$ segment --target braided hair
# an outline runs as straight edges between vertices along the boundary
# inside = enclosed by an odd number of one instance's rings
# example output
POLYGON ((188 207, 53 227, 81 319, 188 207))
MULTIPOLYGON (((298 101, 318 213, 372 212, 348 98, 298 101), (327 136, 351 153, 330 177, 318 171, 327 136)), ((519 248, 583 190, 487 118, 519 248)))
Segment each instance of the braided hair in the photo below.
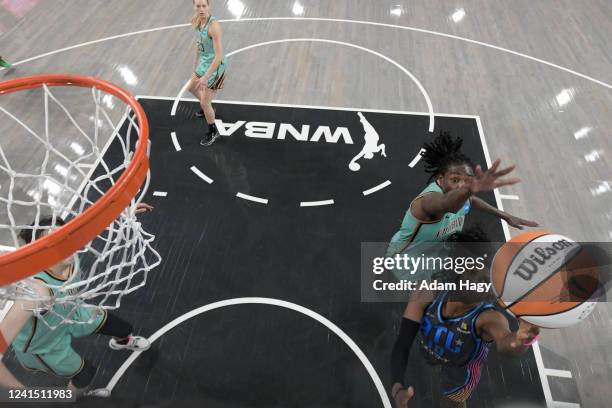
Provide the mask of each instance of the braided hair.
POLYGON ((428 181, 429 182, 436 177, 447 172, 450 167, 456 165, 461 165, 466 164, 473 168, 474 165, 470 158, 461 152, 461 148, 464 140, 459 137, 452 139, 450 132, 442 132, 435 138, 433 142, 429 142, 424 144, 425 151, 421 153, 422 158, 425 164, 425 171, 431 175, 428 181))
POLYGON ((482 255, 486 253, 488 258, 492 259, 495 252, 490 239, 480 226, 476 225, 453 234, 447 241, 453 243, 451 252, 453 256, 463 256, 482 255))
POLYGON ((450 242, 463 243, 481 243, 490 242, 490 240, 486 233, 478 226, 474 226, 456 233, 451 236, 448 241, 450 242))

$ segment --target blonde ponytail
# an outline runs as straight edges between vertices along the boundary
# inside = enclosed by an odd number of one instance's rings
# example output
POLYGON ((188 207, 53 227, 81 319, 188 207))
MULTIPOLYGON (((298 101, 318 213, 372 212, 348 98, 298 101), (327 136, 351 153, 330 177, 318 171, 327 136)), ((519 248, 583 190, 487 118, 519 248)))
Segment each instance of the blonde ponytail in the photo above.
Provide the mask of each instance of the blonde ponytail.
POLYGON ((192 17, 191 22, 192 26, 196 29, 200 29, 204 21, 200 18, 198 14, 196 14, 192 17))

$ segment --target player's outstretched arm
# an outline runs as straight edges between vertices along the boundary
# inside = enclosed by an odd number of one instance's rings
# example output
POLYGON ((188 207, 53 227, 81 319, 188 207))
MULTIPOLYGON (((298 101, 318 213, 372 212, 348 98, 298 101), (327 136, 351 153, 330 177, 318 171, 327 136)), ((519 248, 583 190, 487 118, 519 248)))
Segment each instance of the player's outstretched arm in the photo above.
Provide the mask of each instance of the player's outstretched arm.
POLYGON ((471 195, 471 193, 468 187, 462 187, 443 193, 439 193, 435 192, 423 195, 420 199, 415 200, 411 209, 415 218, 422 220, 429 221, 438 220, 443 217, 445 213, 449 212, 454 213, 460 210, 471 195))
POLYGON ((469 189, 472 194, 474 194, 485 191, 493 191, 494 189, 509 185, 513 185, 520 182, 520 178, 506 178, 507 175, 514 171, 515 167, 514 165, 499 169, 502 160, 496 159, 490 168, 483 172, 479 165, 475 167, 474 176, 469 185, 469 189))
POLYGON ((526 226, 529 227, 537 227, 540 225, 536 222, 527 220, 517 217, 505 212, 498 209, 492 206, 483 200, 476 196, 472 196, 471 201, 472 207, 473 209, 482 211, 498 217, 505 220, 509 225, 516 228, 521 229, 526 226))
POLYGON ((139 214, 147 212, 153 211, 154 207, 144 202, 142 203, 137 204, 135 211, 136 214, 139 214))
POLYGON ((506 176, 514 170, 515 166, 510 166, 499 170, 500 162, 498 158, 488 170, 484 171, 477 165, 473 177, 468 176, 464 176, 462 186, 454 189, 445 193, 433 193, 424 195, 422 198, 414 202, 413 214, 416 218, 428 220, 435 220, 440 218, 447 212, 455 212, 459 211, 468 199, 474 194, 485 191, 490 191, 503 186, 517 184, 520 180, 517 178, 507 178, 506 176))
POLYGON ((480 334, 486 339, 495 341, 496 345, 497 351, 504 354, 519 355, 525 352, 537 338, 540 328, 536 326, 519 319, 519 329, 515 332, 510 331, 509 325, 506 317, 497 311, 485 311, 479 317, 477 327, 480 327, 480 334))
POLYGON ((408 408, 408 402, 414 394, 414 390, 412 386, 404 387, 404 376, 408 361, 410 349, 418 331, 425 310, 428 304, 432 302, 433 293, 429 291, 416 291, 412 293, 411 298, 405 310, 400 327, 400 331, 393 348, 391 356, 391 372, 392 382, 391 395, 397 407, 408 408))

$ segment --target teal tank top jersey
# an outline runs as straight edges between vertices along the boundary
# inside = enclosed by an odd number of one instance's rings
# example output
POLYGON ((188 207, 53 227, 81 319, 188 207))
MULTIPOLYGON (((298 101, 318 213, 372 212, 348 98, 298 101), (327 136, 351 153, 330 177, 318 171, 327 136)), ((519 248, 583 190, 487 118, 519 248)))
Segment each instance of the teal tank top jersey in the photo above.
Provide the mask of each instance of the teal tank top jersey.
MULTIPOLYGON (((195 28, 197 45, 200 52, 199 64, 196 70, 196 74, 198 77, 202 77, 210 67, 215 57, 215 52, 213 40, 209 35, 209 30, 211 23, 217 19, 215 17, 211 16, 206 24, 201 29, 195 28)), ((210 85, 221 76, 222 76, 227 67, 227 58, 224 53, 221 63, 217 69, 211 76, 209 80, 209 85, 210 85)))
MULTIPOLYGON (((25 324, 12 342, 13 348, 26 353, 44 354, 56 348, 59 344, 64 342, 65 334, 77 335, 91 333, 101 324, 105 317, 105 313, 92 306, 82 304, 75 308, 75 304, 59 304, 55 303, 49 311, 44 312, 39 316, 32 316, 25 324), (61 323, 65 317, 84 323, 61 323), (53 331, 50 327, 56 327, 53 331)), ((32 277, 47 284, 51 296, 56 299, 61 299, 66 296, 66 292, 52 288, 81 281, 78 257, 75 256, 70 276, 66 281, 48 271, 41 272, 32 277)))
MULTIPOLYGON (((404 217, 400 228, 392 237, 389 244, 386 255, 389 256, 394 256, 399 253, 405 254, 416 257, 423 255, 428 256, 445 256, 444 248, 440 243, 449 239, 451 235, 462 230, 465 222, 465 216, 470 212, 470 200, 468 199, 460 210, 455 213, 447 212, 438 221, 423 221, 416 218, 411 211, 412 204, 427 194, 436 193, 443 193, 443 191, 437 182, 432 182, 412 201, 404 217)), ((428 277, 418 273, 410 274, 405 271, 396 271, 395 275, 400 279, 424 279, 428 277)))

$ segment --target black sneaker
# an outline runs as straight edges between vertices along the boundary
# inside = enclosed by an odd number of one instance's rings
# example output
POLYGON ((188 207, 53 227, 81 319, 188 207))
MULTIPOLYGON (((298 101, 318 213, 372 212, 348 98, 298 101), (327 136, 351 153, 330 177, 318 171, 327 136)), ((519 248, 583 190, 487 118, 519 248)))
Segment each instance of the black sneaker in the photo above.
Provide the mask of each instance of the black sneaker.
POLYGON ((218 131, 215 129, 214 131, 207 133, 207 135, 200 141, 200 145, 205 146, 211 146, 220 135, 218 131))
POLYGON ((200 141, 200 145, 204 146, 208 146, 213 145, 211 144, 215 142, 214 141, 210 133, 206 133, 206 134, 202 140, 200 141))

